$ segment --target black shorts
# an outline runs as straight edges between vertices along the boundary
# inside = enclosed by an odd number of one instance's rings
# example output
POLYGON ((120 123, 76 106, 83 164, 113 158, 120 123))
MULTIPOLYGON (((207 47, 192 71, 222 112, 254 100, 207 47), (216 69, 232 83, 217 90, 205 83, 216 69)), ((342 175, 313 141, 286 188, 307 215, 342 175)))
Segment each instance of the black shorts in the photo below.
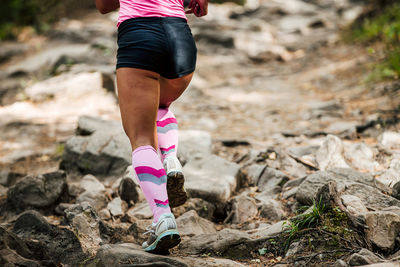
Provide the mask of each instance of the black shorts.
POLYGON ((191 73, 195 70, 197 49, 190 29, 185 19, 176 17, 141 17, 139 18, 133 18, 123 21, 118 28, 118 36, 117 69, 123 67, 138 68, 152 71, 158 73, 163 77, 170 79, 178 78, 191 73))

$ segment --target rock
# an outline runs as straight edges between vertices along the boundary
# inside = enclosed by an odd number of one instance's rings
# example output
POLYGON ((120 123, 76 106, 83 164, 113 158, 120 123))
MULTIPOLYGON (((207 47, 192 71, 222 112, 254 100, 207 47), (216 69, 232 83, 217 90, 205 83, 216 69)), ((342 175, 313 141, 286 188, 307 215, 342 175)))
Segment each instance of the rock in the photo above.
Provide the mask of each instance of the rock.
POLYGON ((102 208, 106 207, 107 203, 107 198, 105 194, 105 192, 97 191, 85 191, 77 197, 76 201, 77 203, 81 203, 88 202, 97 212, 97 210, 101 210, 102 208))
POLYGON ((393 191, 400 192, 394 187, 398 187, 394 186, 400 182, 400 174, 399 176, 400 170, 400 159, 396 158, 393 158, 390 163, 389 169, 385 171, 382 175, 381 175, 375 178, 383 184, 390 187, 393 187, 393 191))
POLYGON ((356 138, 357 136, 357 127, 360 123, 356 121, 339 121, 331 124, 329 126, 326 130, 327 133, 338 135, 343 138, 356 138))
POLYGON ((384 262, 379 263, 366 265, 363 265, 363 267, 400 267, 400 263, 398 262, 384 262))
MULTIPOLYGON (((307 175, 309 171, 309 168, 305 166, 305 165, 298 162, 296 160, 289 156, 285 155, 283 155, 281 160, 280 167, 274 167, 272 168, 278 169, 285 173, 290 177, 297 178, 301 178, 307 175)), ((270 164, 270 162, 267 163, 270 164)), ((272 166, 273 165, 269 166, 272 167, 272 166)))
POLYGON ((132 179, 128 178, 123 178, 120 183, 118 190, 118 195, 119 193, 120 198, 129 204, 135 203, 139 201, 139 191, 140 189, 132 179))
POLYGON ((333 267, 348 267, 348 264, 344 261, 340 259, 338 260, 334 263, 333 267))
POLYGON ((386 131, 378 137, 378 140, 381 145, 389 149, 400 149, 400 133, 396 132, 388 131, 386 131))
POLYGON ((145 263, 152 264, 148 266, 183 267, 189 267, 184 262, 169 258, 171 257, 162 256, 145 252, 142 248, 137 245, 129 243, 125 243, 121 244, 111 244, 103 245, 98 251, 95 258, 91 261, 88 261, 85 266, 87 267, 104 266, 110 267, 129 266, 146 266, 145 263))
POLYGON ((292 187, 294 188, 287 189, 287 188, 283 191, 282 198, 284 199, 288 199, 296 196, 298 189, 298 187, 292 187))
POLYGON ((23 174, 7 171, 0 171, 0 185, 7 186, 5 187, 9 187, 13 185, 14 185, 18 178, 20 178, 24 176, 25 175, 21 175, 23 174))
POLYGON ((255 217, 258 213, 258 208, 256 203, 255 200, 249 197, 246 192, 244 192, 238 196, 233 199, 232 204, 232 211, 230 212, 233 212, 232 223, 236 224, 240 224, 245 222, 255 217))
POLYGON ((341 140, 337 137, 333 135, 328 135, 323 142, 321 146, 316 153, 316 159, 318 166, 320 170, 326 170, 334 168, 348 168, 349 166, 345 161, 342 154, 343 152, 343 145, 341 140))
POLYGON ((124 213, 122 209, 122 201, 120 197, 116 197, 118 198, 114 198, 111 202, 108 203, 107 207, 110 212, 112 216, 116 217, 118 216, 122 216, 124 213))
POLYGON ((335 181, 338 187, 342 188, 348 183, 352 183, 356 182, 374 186, 374 179, 371 175, 358 172, 352 169, 347 168, 339 168, 337 169, 332 169, 328 171, 320 171, 310 175, 301 183, 296 194, 296 198, 300 203, 305 204, 312 204, 312 200, 315 198, 318 191, 321 187, 331 181, 335 181))
POLYGON ((104 120, 100 118, 89 116, 81 116, 80 118, 79 116, 76 132, 77 135, 85 136, 90 135, 97 131, 107 131, 113 129, 119 129, 121 126, 120 122, 116 121, 112 121, 104 120))
POLYGON ((379 166, 379 163, 374 160, 374 151, 368 146, 364 143, 356 143, 345 147, 345 155, 346 159, 350 162, 351 165, 357 169, 372 172, 378 170, 379 166))
POLYGON ((2 244, 0 251, 0 264, 3 266, 28 266, 37 267, 45 265, 46 266, 56 266, 56 263, 51 261, 47 254, 41 255, 37 255, 29 249, 26 243, 16 235, 13 233, 0 226, 0 244, 2 244))
POLYGON ((58 171, 36 176, 27 176, 25 177, 8 190, 7 199, 9 203, 13 205, 17 209, 23 210, 30 207, 42 209, 50 207, 57 204, 61 195, 63 195, 67 190, 66 175, 63 171, 58 171))
POLYGON ((215 205, 202 199, 198 198, 189 198, 184 205, 177 207, 173 209, 175 215, 179 216, 191 210, 194 210, 201 217, 210 221, 214 221, 214 214, 216 210, 216 209, 215 205))
POLYGON ((217 205, 224 206, 228 199, 236 188, 237 184, 237 178, 239 169, 239 165, 236 164, 214 155, 208 155, 210 156, 200 158, 195 161, 190 161, 183 167, 183 171, 185 174, 185 187, 190 197, 197 197, 216 204, 217 205))
POLYGON ((372 252, 367 249, 363 248, 358 252, 350 256, 349 261, 349 265, 352 266, 359 266, 364 265, 381 262, 383 260, 377 256, 372 252))
POLYGON ((17 218, 13 226, 13 232, 26 243, 28 247, 38 255, 48 255, 52 261, 58 264, 56 265, 63 264, 73 266, 77 266, 81 261, 87 257, 83 252, 79 241, 72 231, 65 228, 59 228, 49 224, 37 211, 26 211, 17 218))
POLYGON ((68 73, 57 76, 51 78, 34 84, 35 85, 30 86, 25 89, 25 93, 29 99, 35 102, 42 102, 52 98, 63 97, 74 98, 78 95, 82 95, 84 92, 93 90, 93 88, 102 88, 102 78, 101 73, 95 72, 93 73, 86 73, 72 74, 68 73))
POLYGON ((253 230, 247 231, 247 233, 251 235, 249 236, 253 239, 267 239, 273 236, 275 236, 281 233, 286 230, 290 227, 290 222, 286 220, 283 221, 281 221, 269 226, 260 228, 253 230))
POLYGON ((241 180, 246 180, 240 184, 242 184, 250 186, 254 186, 257 185, 259 179, 263 172, 266 167, 265 165, 253 164, 250 165, 243 168, 241 168, 241 176, 245 177, 241 180))
POLYGON ((54 211, 57 215, 61 215, 64 216, 65 214, 65 212, 64 211, 69 208, 70 208, 75 204, 67 203, 59 203, 61 204, 57 205, 54 211))
POLYGON ((227 267, 245 267, 245 265, 239 263, 228 259, 219 258, 205 257, 200 258, 188 257, 180 257, 176 259, 178 259, 182 261, 188 265, 188 266, 205 267, 222 267, 220 266, 227 267))
POLYGON ((13 57, 17 55, 20 55, 27 51, 28 47, 27 45, 23 43, 9 42, 5 42, 3 41, 1 45, 0 54, 0 63, 3 63, 7 61, 13 57))
POLYGON ((295 255, 301 251, 304 250, 304 247, 300 241, 296 241, 291 243, 285 255, 285 258, 288 257, 295 255))
POLYGON ((381 210, 381 211, 368 212, 365 217, 366 219, 366 224, 368 227, 365 231, 367 240, 382 250, 389 251, 393 249, 395 245, 396 238, 400 231, 400 208, 397 208, 397 212, 381 210))
MULTIPOLYGON (((111 122, 109 125, 95 130, 92 134, 83 136, 75 136, 69 139, 66 143, 60 167, 68 172, 79 172, 84 174, 89 173, 94 175, 111 176, 119 176, 123 174, 128 166, 131 164, 131 148, 129 140, 123 131, 121 123, 113 125, 111 122)), ((88 126, 85 128, 87 132, 94 129, 88 126)), ((90 126, 95 127, 94 123, 90 126)), ((104 122, 100 122, 97 124, 101 124, 104 122)), ((86 131, 81 129, 80 131, 86 131)))
POLYGON ((66 45, 57 46, 50 48, 48 48, 43 51, 31 56, 8 68, 7 72, 11 75, 18 72, 27 73, 38 73, 46 71, 51 71, 60 59, 68 57, 69 58, 79 59, 83 61, 90 53, 90 45, 84 44, 68 44, 66 45))
POLYGON ((275 221, 280 221, 285 215, 285 211, 284 213, 282 203, 278 201, 273 199, 267 199, 262 201, 259 205, 260 215, 263 218, 267 218, 268 220, 275 221))
POLYGON ((292 147, 288 149, 288 154, 293 158, 308 166, 310 166, 314 168, 317 168, 317 164, 315 159, 315 155, 319 148, 319 146, 308 146, 292 147))
POLYGON ((138 219, 149 219, 153 217, 152 211, 151 210, 147 202, 142 202, 133 207, 128 210, 127 215, 130 217, 138 219))
POLYGON ((343 117, 343 106, 340 102, 336 100, 331 100, 333 101, 312 101, 308 104, 310 107, 310 115, 308 119, 314 119, 312 118, 318 119, 324 117, 334 117, 339 118, 343 117))
POLYGON ((100 235, 100 227, 101 221, 95 210, 92 208, 88 202, 83 202, 85 203, 75 205, 65 210, 65 216, 69 224, 72 228, 78 235, 84 252, 88 253, 93 255, 100 246, 102 242, 100 235))
POLYGON ((347 183, 345 190, 341 193, 344 195, 351 195, 359 198, 368 210, 382 210, 383 208, 400 207, 400 201, 388 195, 383 193, 378 189, 374 187, 367 185, 359 183, 347 183))
POLYGON ((0 186, 0 198, 2 198, 6 196, 7 194, 8 189, 5 187, 1 185, 0 186))
POLYGON ((89 174, 84 176, 79 184, 79 191, 78 196, 76 200, 77 203, 81 203, 88 202, 95 210, 99 210, 103 208, 107 205, 107 198, 105 194, 106 191, 104 185, 94 176, 89 174))
POLYGON ((214 233, 217 231, 216 230, 213 223, 209 221, 198 216, 198 215, 195 210, 191 210, 180 216, 176 219, 177 224, 180 235, 193 236, 204 234, 214 233))
POLYGON ((271 168, 267 167, 263 172, 257 184, 258 188, 258 190, 265 193, 266 194, 274 195, 281 192, 282 188, 282 187, 289 179, 289 177, 284 173, 278 170, 271 168))
POLYGON ((227 251, 231 247, 238 244, 242 243, 247 240, 249 240, 249 237, 246 233, 233 229, 226 228, 216 233, 205 234, 192 237, 189 241, 186 242, 179 245, 179 248, 184 252, 190 254, 200 254, 209 252, 213 252, 221 255, 227 251))
POLYGON ((352 195, 341 195, 341 199, 343 204, 346 208, 348 212, 352 215, 356 217, 361 216, 365 217, 364 216, 368 211, 368 210, 363 203, 360 198, 357 197, 352 195))
POLYGON ((105 192, 105 188, 103 184, 94 176, 89 174, 90 175, 85 175, 82 179, 79 185, 80 188, 84 191, 89 192, 87 191, 94 192, 105 192))
POLYGON ((194 130, 179 130, 179 143, 178 156, 182 163, 188 162, 193 159, 210 155, 212 150, 211 149, 212 141, 211 136, 209 132, 194 130))
POLYGON ((109 210, 105 208, 105 209, 100 210, 98 213, 99 217, 103 220, 108 220, 112 218, 111 215, 111 214, 109 210))
POLYGON ((115 182, 112 187, 114 189, 118 189, 118 194, 122 197, 120 198, 124 200, 129 204, 133 204, 127 200, 132 201, 135 203, 140 202, 145 200, 145 197, 138 183, 138 179, 135 171, 134 170, 132 165, 130 165, 126 168, 125 172, 122 177, 115 182), (135 185, 135 189, 133 189, 134 187, 134 183, 135 185))

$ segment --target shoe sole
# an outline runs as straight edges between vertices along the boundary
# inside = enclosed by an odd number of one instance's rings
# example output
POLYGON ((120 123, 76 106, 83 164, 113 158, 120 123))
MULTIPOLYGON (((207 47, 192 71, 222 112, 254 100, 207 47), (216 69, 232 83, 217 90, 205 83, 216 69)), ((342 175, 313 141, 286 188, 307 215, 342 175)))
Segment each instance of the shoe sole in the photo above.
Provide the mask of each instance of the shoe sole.
POLYGON ((150 245, 146 248, 145 249, 146 252, 148 252, 156 254, 163 254, 161 255, 169 254, 169 249, 170 249, 178 245, 181 241, 181 239, 179 233, 175 230, 167 230, 158 236, 156 240, 150 245))
POLYGON ((182 172, 171 172, 167 174, 167 189, 169 204, 171 208, 177 207, 183 205, 187 200, 187 194, 184 188, 184 176, 182 172))

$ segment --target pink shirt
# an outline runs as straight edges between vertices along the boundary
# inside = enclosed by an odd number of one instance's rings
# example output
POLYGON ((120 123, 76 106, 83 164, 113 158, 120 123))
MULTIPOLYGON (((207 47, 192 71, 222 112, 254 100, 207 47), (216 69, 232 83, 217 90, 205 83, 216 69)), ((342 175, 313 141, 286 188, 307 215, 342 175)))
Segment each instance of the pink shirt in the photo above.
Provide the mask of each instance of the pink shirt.
POLYGON ((183 0, 120 0, 120 6, 118 22, 117 27, 125 20, 130 18, 141 17, 177 17, 186 18, 186 17, 183 5, 183 0))

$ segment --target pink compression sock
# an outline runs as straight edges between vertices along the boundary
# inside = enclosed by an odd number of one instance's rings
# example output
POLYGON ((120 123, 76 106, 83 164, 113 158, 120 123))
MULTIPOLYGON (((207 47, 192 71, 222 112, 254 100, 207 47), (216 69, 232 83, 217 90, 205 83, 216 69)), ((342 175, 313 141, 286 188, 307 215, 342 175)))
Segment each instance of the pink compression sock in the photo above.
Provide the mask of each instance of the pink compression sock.
POLYGON ((168 200, 168 196, 166 187, 167 177, 164 169, 155 149, 151 146, 141 146, 134 150, 132 154, 132 164, 137 175, 139 184, 153 213, 153 222, 157 223, 160 216, 166 213, 171 213, 168 200))
POLYGON ((159 108, 157 116, 157 125, 158 145, 161 151, 162 161, 169 156, 177 156, 178 140, 178 126, 177 121, 173 113, 167 108, 159 108))

